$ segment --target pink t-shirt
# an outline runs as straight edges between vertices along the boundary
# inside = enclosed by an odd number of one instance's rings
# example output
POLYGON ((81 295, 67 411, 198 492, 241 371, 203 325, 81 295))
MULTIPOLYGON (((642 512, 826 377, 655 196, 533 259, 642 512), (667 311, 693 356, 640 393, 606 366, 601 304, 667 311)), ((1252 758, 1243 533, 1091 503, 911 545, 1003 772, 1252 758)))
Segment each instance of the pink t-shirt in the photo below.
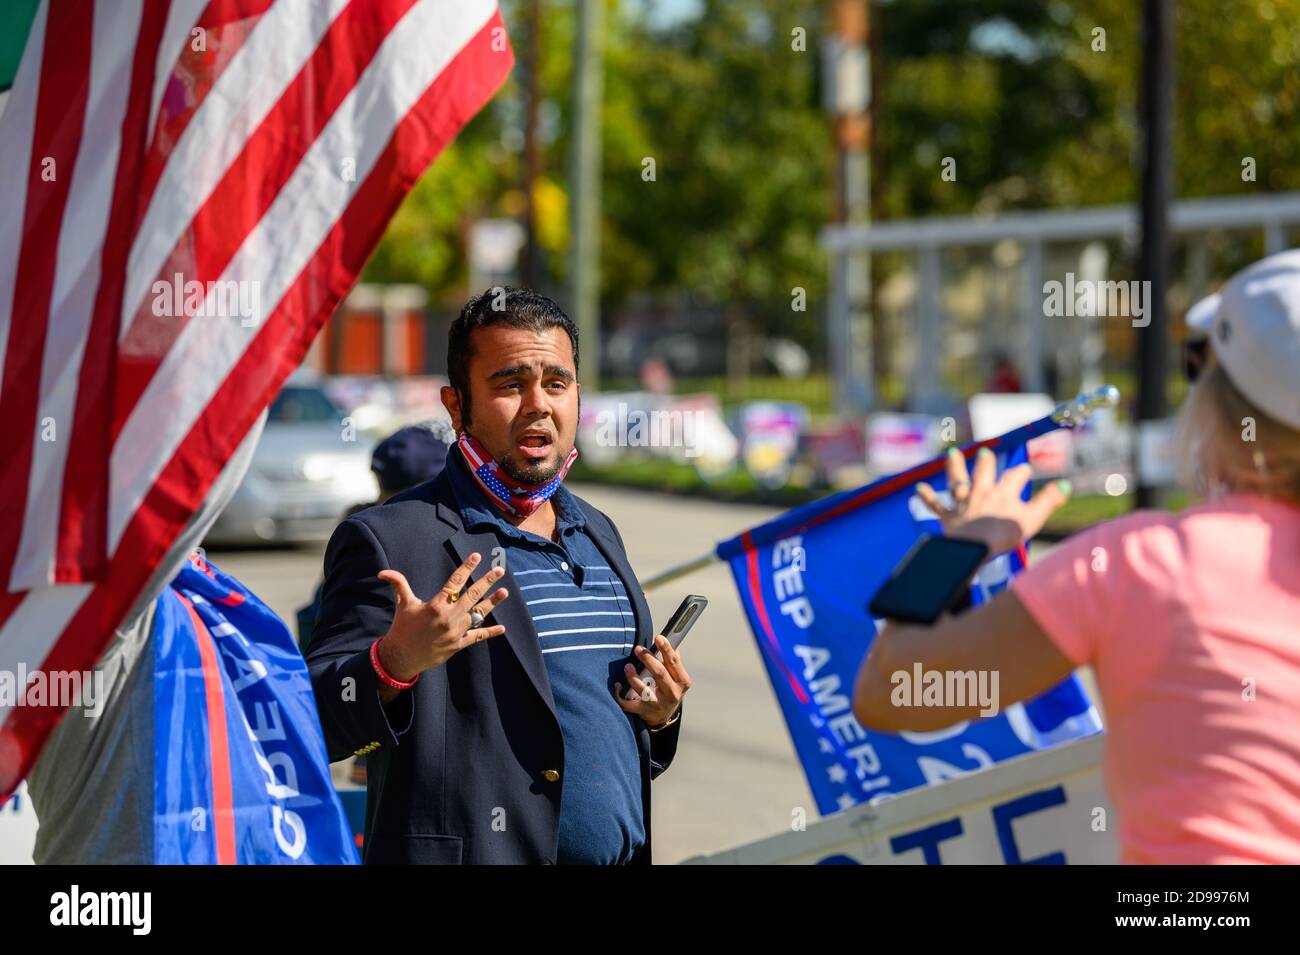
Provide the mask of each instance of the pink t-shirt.
POLYGON ((1074 536, 1015 580, 1013 587, 1023 605, 1068 659, 1095 669, 1107 726, 1105 775, 1118 817, 1122 861, 1130 863, 1300 863, 1300 508, 1252 495, 1231 495, 1176 514, 1142 511, 1074 536))

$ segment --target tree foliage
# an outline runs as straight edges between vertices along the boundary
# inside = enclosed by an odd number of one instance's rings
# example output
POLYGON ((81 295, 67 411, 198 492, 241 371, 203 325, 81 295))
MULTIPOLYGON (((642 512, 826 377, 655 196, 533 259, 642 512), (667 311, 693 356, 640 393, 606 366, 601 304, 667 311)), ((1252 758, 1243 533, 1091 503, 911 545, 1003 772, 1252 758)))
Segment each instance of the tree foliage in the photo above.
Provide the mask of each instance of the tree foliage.
MULTIPOLYGON (((700 0, 697 15, 663 27, 647 21, 645 3, 607 0, 602 189, 602 281, 606 315, 635 295, 684 297, 711 306, 741 308, 758 327, 813 342, 817 334, 817 313, 791 314, 791 289, 802 286, 813 303, 824 293, 826 265, 817 241, 831 211, 832 136, 820 102, 820 43, 826 32, 827 4, 813 0, 700 0), (806 30, 806 50, 794 50, 794 29, 806 30), (654 182, 643 177, 646 159, 654 159, 654 182)), ((878 0, 876 11, 881 41, 877 219, 980 213, 1015 208, 1073 207, 1132 201, 1138 196, 1138 84, 1141 62, 1140 5, 1131 0, 878 0), (943 158, 955 159, 956 181, 940 176, 943 158)), ((1259 193, 1300 188, 1300 0, 1222 4, 1222 0, 1178 0, 1174 181, 1178 197, 1259 193), (1245 159, 1253 160, 1255 180, 1243 177, 1245 159)), ((504 90, 444 153, 401 208, 367 271, 368 280, 417 281, 437 297, 457 298, 465 293, 464 228, 478 215, 516 215, 521 204, 521 72, 518 67, 504 90)), ((544 105, 543 182, 534 198, 550 282, 560 287, 566 274, 571 62, 574 16, 571 0, 544 0, 540 84, 544 105)), ((502 4, 518 54, 526 48, 522 0, 502 4)))

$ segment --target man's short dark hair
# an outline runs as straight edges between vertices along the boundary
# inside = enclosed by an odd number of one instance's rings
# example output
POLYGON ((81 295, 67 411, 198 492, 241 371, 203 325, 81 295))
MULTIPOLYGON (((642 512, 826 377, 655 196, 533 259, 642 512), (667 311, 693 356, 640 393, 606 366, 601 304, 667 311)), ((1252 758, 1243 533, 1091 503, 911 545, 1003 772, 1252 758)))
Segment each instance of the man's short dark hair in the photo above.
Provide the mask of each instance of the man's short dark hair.
POLYGON ((499 324, 530 330, 540 333, 550 328, 562 328, 570 338, 576 371, 579 359, 578 328, 554 300, 533 290, 508 287, 493 287, 470 299, 450 326, 448 338, 447 363, 449 381, 459 397, 462 417, 467 422, 470 416, 468 366, 472 356, 471 335, 474 329, 499 324))

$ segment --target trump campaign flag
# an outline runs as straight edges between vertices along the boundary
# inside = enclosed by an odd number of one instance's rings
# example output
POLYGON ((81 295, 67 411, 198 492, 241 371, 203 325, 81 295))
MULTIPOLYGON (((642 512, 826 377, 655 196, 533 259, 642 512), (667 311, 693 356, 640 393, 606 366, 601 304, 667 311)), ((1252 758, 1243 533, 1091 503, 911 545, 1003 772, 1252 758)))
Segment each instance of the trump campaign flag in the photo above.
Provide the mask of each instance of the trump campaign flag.
MULTIPOLYGON (((1059 742, 1100 731, 1100 720, 1074 675, 1035 699, 1007 707, 997 715, 931 732, 881 733, 863 728, 852 715, 851 701, 857 673, 879 627, 865 609, 871 598, 921 533, 942 534, 938 519, 913 493, 914 484, 923 479, 940 493, 945 491, 943 461, 938 459, 863 488, 843 492, 794 510, 718 545, 716 555, 729 563, 760 652, 820 812, 824 814, 950 778, 1059 742)), ((1027 440, 1059 426, 1049 418, 966 449, 967 456, 986 445, 998 454, 999 470, 1025 461, 1027 440)), ((977 603, 1000 591, 1028 560, 1023 545, 1018 552, 998 556, 981 568, 974 596, 977 603)))
MULTIPOLYGON (((0 120, 0 489, 7 515, 0 525, 0 671, 72 671, 91 667, 227 460, 353 283, 400 201, 430 162, 492 95, 510 71, 513 55, 494 0, 45 0, 6 7, 0 24, 27 34, 0 120)), ((22 780, 63 708, 0 707, 0 798, 22 780)))
POLYGON ((332 784, 324 742, 306 665, 286 625, 244 585, 201 559, 191 559, 156 600, 152 635, 154 710, 154 863, 159 864, 349 864, 357 861, 352 832, 332 784))

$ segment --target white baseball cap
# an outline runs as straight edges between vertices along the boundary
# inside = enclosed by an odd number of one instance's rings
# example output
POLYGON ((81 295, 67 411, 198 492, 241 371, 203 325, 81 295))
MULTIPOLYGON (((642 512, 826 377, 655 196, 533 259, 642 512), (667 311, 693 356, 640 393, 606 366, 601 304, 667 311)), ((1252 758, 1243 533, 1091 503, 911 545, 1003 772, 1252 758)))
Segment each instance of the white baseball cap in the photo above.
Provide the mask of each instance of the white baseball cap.
POLYGON ((1185 316, 1188 326, 1207 335, 1217 358, 1236 388, 1259 408, 1280 421, 1300 431, 1300 248, 1268 256, 1237 273, 1216 293, 1194 304, 1185 316))

